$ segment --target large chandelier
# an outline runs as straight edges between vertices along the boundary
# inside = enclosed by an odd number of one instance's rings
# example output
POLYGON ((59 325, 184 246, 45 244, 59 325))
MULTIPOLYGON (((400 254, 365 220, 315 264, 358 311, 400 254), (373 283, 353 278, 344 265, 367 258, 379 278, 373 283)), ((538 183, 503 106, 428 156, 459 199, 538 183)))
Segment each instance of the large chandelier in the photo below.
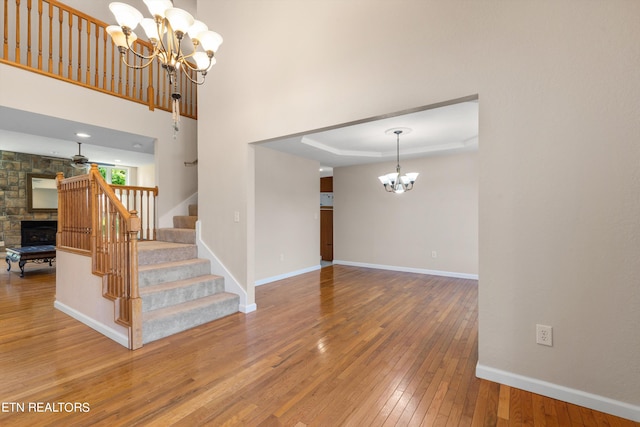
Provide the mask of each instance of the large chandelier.
POLYGON ((178 130, 179 116, 179 101, 181 97, 177 82, 177 74, 180 69, 192 83, 199 85, 203 84, 207 73, 216 61, 214 55, 223 41, 221 35, 209 30, 203 22, 194 19, 192 15, 181 9, 173 7, 172 0, 143 0, 153 18, 146 18, 135 8, 125 3, 115 2, 109 4, 109 7, 119 25, 108 26, 106 30, 112 38, 120 53, 122 61, 127 67, 136 69, 147 68, 156 58, 167 73, 172 91, 172 106, 174 137, 178 130), (131 48, 138 36, 132 31, 140 24, 153 47, 153 52, 150 56, 141 55, 131 48), (126 54, 129 50, 136 56, 147 62, 140 65, 133 65, 126 62, 126 54), (193 50, 185 51, 182 45, 183 38, 187 33, 193 45, 193 50), (195 78, 191 77, 192 72, 196 74, 195 78), (198 50, 198 45, 203 50, 198 50))
POLYGON ((386 133, 394 133, 397 138, 397 163, 396 172, 389 173, 378 177, 387 192, 400 193, 411 190, 419 174, 414 172, 403 175, 401 173, 401 169, 399 159, 399 138, 401 133, 411 130, 407 128, 405 129, 396 128, 387 130, 386 133))

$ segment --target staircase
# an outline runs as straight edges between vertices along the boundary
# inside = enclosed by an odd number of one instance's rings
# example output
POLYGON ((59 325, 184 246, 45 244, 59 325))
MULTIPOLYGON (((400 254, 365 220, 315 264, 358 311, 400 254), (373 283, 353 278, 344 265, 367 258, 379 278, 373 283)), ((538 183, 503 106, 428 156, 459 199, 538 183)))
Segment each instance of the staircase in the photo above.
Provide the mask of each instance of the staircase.
POLYGON ((174 228, 158 229, 157 241, 142 241, 138 242, 139 285, 143 314, 143 343, 145 344, 237 312, 239 308, 239 296, 224 291, 224 277, 210 274, 211 266, 209 260, 197 258, 197 247, 195 241, 195 224, 197 220, 197 205, 190 205, 188 216, 175 216, 173 221, 174 228))

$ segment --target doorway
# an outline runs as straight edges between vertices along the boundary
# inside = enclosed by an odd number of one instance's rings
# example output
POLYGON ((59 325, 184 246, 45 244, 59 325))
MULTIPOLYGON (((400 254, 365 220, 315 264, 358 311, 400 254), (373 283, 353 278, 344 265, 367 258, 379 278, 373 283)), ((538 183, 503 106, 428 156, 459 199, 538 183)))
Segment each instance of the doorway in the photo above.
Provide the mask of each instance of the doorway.
POLYGON ((320 247, 321 261, 326 262, 333 262, 333 181, 333 177, 322 177, 320 180, 320 247))

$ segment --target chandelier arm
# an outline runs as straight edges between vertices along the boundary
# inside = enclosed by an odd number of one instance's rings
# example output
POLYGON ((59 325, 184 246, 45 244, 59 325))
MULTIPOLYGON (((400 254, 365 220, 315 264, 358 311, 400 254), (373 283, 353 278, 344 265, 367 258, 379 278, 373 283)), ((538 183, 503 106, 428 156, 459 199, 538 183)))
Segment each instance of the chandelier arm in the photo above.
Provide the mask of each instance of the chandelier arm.
POLYGON ((155 18, 156 25, 158 34, 158 43, 159 47, 160 48, 156 47, 157 52, 159 50, 166 52, 168 52, 165 45, 164 46, 163 36, 166 29, 168 33, 172 33, 172 29, 171 31, 167 30, 165 23, 165 19, 163 19, 155 18))
POLYGON ((148 62, 139 66, 130 64, 126 61, 124 52, 121 52, 121 61, 128 67, 134 69, 142 69, 146 68, 152 64, 155 58, 155 56, 153 56, 149 58, 145 57, 141 57, 141 58, 150 60, 148 62))
POLYGON ((211 66, 213 59, 213 55, 209 57, 209 63, 207 67, 203 69, 201 69, 191 66, 191 65, 186 59, 193 57, 195 53, 195 50, 194 52, 188 55, 181 58, 181 62, 192 71, 201 72, 206 72, 211 66))
MULTIPOLYGON (((197 85, 201 85, 204 84, 206 76, 206 75, 204 72, 202 75, 202 81, 199 82, 196 76, 196 80, 193 79, 185 69, 185 67, 180 67, 183 73, 187 78, 188 80, 197 85)), ((194 71, 199 71, 196 69, 194 69, 191 67, 188 68, 194 71)))
MULTIPOLYGON (((129 36, 131 32, 131 30, 125 30, 125 27, 122 27, 125 35, 125 39, 127 47, 127 50, 131 51, 136 57, 146 60, 154 60, 158 53, 158 49, 154 47, 154 51, 151 56, 146 56, 139 53, 135 51, 129 41, 129 36)), ((123 54, 122 49, 119 53, 123 54)))

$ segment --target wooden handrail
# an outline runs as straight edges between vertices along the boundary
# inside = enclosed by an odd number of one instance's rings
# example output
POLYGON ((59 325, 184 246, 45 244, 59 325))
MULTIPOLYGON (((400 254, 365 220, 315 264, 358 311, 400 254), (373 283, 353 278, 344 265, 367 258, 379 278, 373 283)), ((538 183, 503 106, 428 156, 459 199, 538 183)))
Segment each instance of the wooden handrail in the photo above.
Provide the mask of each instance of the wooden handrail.
POLYGON ((103 285, 102 295, 114 302, 116 322, 128 328, 130 349, 134 349, 142 347, 142 303, 139 295, 138 278, 137 244, 141 226, 136 210, 128 211, 118 198, 110 185, 105 182, 96 165, 92 164, 88 174, 65 179, 61 172, 57 174, 58 197, 58 225, 57 248, 92 256, 92 274, 101 276, 103 285))
MULTIPOLYGON (((97 91, 147 105, 152 111, 156 108, 172 112, 171 97, 164 95, 166 76, 157 61, 153 61, 147 70, 134 70, 122 65, 119 51, 105 31, 108 24, 55 0, 3 0, 3 5, 0 9, 3 41, 0 62, 97 91), (161 89, 163 96, 159 96, 161 89)), ((180 110, 182 116, 197 119, 197 90, 190 88, 182 91, 180 110)), ((131 46, 139 54, 149 56, 153 50, 152 44, 139 39, 131 46)), ((134 63, 134 56, 129 51, 126 55, 127 62, 134 63)))

